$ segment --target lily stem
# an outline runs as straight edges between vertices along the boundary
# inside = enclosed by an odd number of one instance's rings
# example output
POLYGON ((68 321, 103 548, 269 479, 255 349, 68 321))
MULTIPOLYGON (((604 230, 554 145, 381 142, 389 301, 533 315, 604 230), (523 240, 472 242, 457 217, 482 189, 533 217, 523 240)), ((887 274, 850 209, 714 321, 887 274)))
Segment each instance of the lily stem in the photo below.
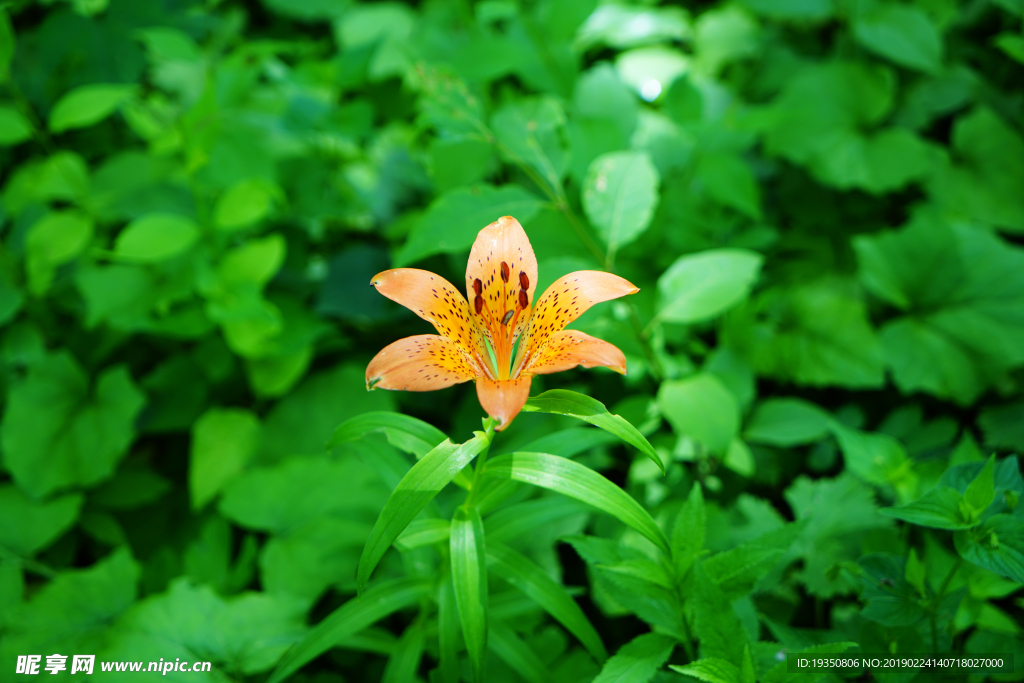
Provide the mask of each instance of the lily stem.
POLYGON ((483 478, 483 470, 486 464, 490 446, 493 440, 496 423, 495 418, 488 417, 484 423, 485 434, 487 438, 487 444, 479 454, 475 460, 473 479, 465 503, 467 507, 473 506, 476 502, 477 496, 480 489, 483 478))

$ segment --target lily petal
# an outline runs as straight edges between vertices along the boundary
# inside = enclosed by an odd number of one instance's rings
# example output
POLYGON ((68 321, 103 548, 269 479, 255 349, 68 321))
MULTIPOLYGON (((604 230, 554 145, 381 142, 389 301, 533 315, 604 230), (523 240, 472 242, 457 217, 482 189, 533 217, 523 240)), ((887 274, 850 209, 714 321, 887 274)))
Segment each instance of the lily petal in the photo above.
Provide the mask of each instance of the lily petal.
POLYGON ((563 330, 550 336, 542 346, 533 356, 529 366, 524 369, 522 374, 547 374, 564 371, 580 365, 586 368, 604 366, 624 375, 626 371, 626 362, 622 351, 612 344, 577 330, 563 330))
POLYGON ((510 216, 504 216, 481 230, 472 246, 466 272, 466 288, 470 310, 480 330, 487 336, 496 352, 506 348, 508 353, 526 325, 537 284, 538 270, 535 254, 524 230, 518 221, 510 216), (506 326, 514 324, 512 335, 508 336, 506 326), (477 305, 476 298, 482 299, 477 305))
POLYGON ((453 340, 462 346, 476 364, 486 364, 487 352, 471 318, 469 305, 460 292, 444 278, 428 271, 408 268, 399 268, 381 272, 371 280, 371 284, 383 295, 407 308, 434 325, 438 333, 453 340))
POLYGON ((547 339, 564 328, 595 304, 636 293, 640 289, 617 275, 599 271, 576 271, 560 278, 547 288, 536 305, 526 331, 525 344, 521 344, 523 351, 517 361, 517 369, 527 367, 547 339))
POLYGON ((485 411, 490 415, 499 419, 502 423, 496 427, 497 432, 504 430, 518 414, 528 399, 531 382, 531 377, 521 377, 516 379, 504 380, 493 380, 485 378, 478 378, 476 383, 478 399, 485 411))
POLYGON ((418 335, 399 340, 387 346, 376 355, 367 366, 366 375, 367 387, 411 391, 432 391, 470 380, 478 376, 469 357, 459 344, 449 338, 435 335, 418 335))

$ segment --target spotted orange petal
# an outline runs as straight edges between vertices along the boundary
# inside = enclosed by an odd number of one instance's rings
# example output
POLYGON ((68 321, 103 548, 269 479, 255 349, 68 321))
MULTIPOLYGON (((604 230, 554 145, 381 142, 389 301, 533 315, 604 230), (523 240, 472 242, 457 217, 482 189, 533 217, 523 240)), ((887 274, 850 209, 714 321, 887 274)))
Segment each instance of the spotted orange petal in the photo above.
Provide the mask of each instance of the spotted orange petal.
POLYGON ((432 391, 470 380, 480 375, 475 369, 472 361, 461 346, 450 338, 434 335, 418 335, 399 340, 387 346, 372 359, 366 370, 367 387, 411 391, 432 391))
POLYGON ((626 364, 624 355, 617 347, 610 343, 576 330, 562 330, 550 336, 533 356, 529 366, 524 368, 522 374, 548 374, 568 370, 578 365, 588 368, 600 366, 608 367, 621 374, 626 374, 626 364))
POLYGON ((564 328, 595 304, 638 292, 638 288, 619 276, 601 271, 576 271, 561 278, 547 288, 535 307, 527 327, 520 357, 517 361, 517 369, 528 367, 547 339, 564 328))
POLYGON ((518 414, 528 399, 531 382, 531 377, 521 377, 516 379, 502 380, 493 380, 485 378, 478 378, 476 384, 478 399, 481 405, 489 415, 499 419, 502 423, 496 427, 497 432, 504 430, 518 414))
POLYGON ((460 292, 443 277, 420 269, 402 268, 384 271, 374 276, 370 283, 383 295, 409 309, 425 320, 433 324, 438 333, 453 340, 462 346, 477 365, 485 366, 488 355, 470 314, 469 305, 460 292))
POLYGON ((504 216, 481 230, 472 246, 466 272, 466 287, 469 308, 478 328, 489 340, 499 361, 499 371, 507 372, 512 348, 527 323, 537 283, 537 261, 528 237, 519 222, 511 216, 504 216))

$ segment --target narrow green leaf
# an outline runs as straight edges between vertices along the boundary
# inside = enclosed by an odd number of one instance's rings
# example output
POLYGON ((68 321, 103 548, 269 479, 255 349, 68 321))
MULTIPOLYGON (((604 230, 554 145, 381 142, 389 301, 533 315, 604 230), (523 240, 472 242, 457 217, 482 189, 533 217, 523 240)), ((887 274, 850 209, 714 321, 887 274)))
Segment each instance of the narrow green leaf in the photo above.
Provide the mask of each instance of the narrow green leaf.
POLYGON ((623 490, 598 473, 585 466, 568 459, 548 454, 519 452, 496 457, 486 464, 484 472, 491 476, 507 478, 556 491, 589 504, 615 517, 649 539, 666 554, 670 552, 667 538, 647 511, 623 490))
POLYGON ((448 541, 450 537, 450 524, 445 520, 433 518, 412 521, 396 540, 394 544, 399 550, 406 551, 425 546, 448 541))
POLYGON ((964 493, 964 500, 971 510, 973 518, 977 518, 993 502, 995 494, 995 482, 994 478, 995 456, 992 455, 974 479, 967 487, 964 493))
POLYGON ((487 546, 487 559, 489 564, 502 579, 513 585, 531 598, 561 624, 581 642, 595 659, 600 662, 608 657, 600 637, 581 609, 561 584, 552 579, 548 574, 525 556, 501 543, 488 541, 487 546))
POLYGON ((740 677, 740 670, 736 665, 723 659, 711 657, 698 660, 683 666, 670 664, 670 668, 677 672, 707 683, 739 683, 740 677))
POLYGON ((430 594, 432 582, 419 578, 399 578, 385 581, 369 589, 360 597, 350 599, 316 626, 301 640, 284 654, 267 683, 281 683, 308 662, 379 620, 401 609, 414 605, 430 594))
POLYGON ((15 51, 16 41, 15 34, 9 18, 7 12, 6 8, 0 8, 0 83, 6 82, 9 77, 9 67, 15 51))
POLYGON ((703 548, 706 530, 706 516, 702 488, 699 482, 694 482, 687 500, 680 509, 674 524, 672 535, 672 556, 679 575, 685 574, 703 548))
POLYGON ((91 84, 78 87, 65 94, 56 104, 50 114, 49 127, 52 132, 59 133, 69 129, 86 127, 96 124, 114 112, 132 94, 132 87, 120 84, 91 84))
POLYGON ((616 654, 605 662, 600 674, 594 679, 592 683, 646 683, 652 679, 671 654, 676 644, 675 640, 667 636, 654 633, 649 633, 638 636, 621 648, 616 654))
POLYGON ((920 498, 904 506, 878 509, 880 514, 909 522, 921 526, 952 530, 969 528, 978 525, 978 520, 970 521, 964 514, 963 496, 953 488, 940 485, 930 490, 920 498))
POLYGON ((443 577, 439 588, 438 605, 438 625, 439 669, 442 683, 460 683, 461 679, 459 660, 459 652, 461 644, 461 633, 453 584, 449 566, 442 569, 443 577))
POLYGON ((476 432, 474 438, 460 445, 454 444, 446 440, 428 453, 414 465, 402 479, 389 497, 374 526, 364 548, 357 571, 357 585, 361 591, 366 585, 374 568, 394 541, 419 512, 479 453, 490 443, 484 432, 476 432))
POLYGON ((528 681, 535 681, 539 683, 545 683, 553 680, 548 666, 527 643, 501 621, 493 621, 490 626, 490 637, 488 643, 489 648, 511 668, 528 681))
POLYGON ((611 414, 601 402, 583 394, 567 390, 556 389, 547 391, 537 396, 529 398, 523 410, 527 412, 540 412, 564 415, 577 418, 600 428, 610 433, 640 450, 665 472, 665 467, 655 449, 635 427, 619 415, 611 414))
POLYGON ((451 522, 450 550, 452 575, 456 605, 468 654, 473 671, 474 681, 480 682, 484 680, 484 667, 488 636, 487 609, 488 596, 487 583, 487 562, 484 545, 484 529, 478 510, 474 507, 461 506, 456 510, 451 522))
POLYGON ((487 517, 485 521, 488 541, 504 541, 526 535, 537 529, 573 516, 591 513, 591 508, 574 499, 558 496, 549 496, 510 505, 487 517))
POLYGON ((380 411, 372 411, 355 416, 342 423, 336 428, 327 444, 327 449, 332 449, 345 442, 357 440, 371 433, 383 433, 391 444, 400 449, 421 458, 445 440, 445 434, 432 425, 416 418, 399 413, 380 411))
POLYGON ((419 679, 417 674, 424 650, 425 642, 425 630, 419 622, 414 622, 404 632, 395 645, 389 658, 380 683, 416 683, 419 679))

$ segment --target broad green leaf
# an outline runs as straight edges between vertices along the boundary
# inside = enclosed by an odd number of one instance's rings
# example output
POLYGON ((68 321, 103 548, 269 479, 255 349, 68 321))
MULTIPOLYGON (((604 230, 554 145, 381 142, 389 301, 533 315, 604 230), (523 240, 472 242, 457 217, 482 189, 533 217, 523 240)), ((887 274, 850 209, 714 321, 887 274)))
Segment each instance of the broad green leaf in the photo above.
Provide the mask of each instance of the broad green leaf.
MULTIPOLYGON (((568 168, 569 152, 566 148, 564 131, 565 115, 559 100, 551 95, 521 97, 510 100, 491 116, 491 128, 502 156, 537 178, 542 186, 547 185, 547 191, 557 194, 561 192, 561 180, 568 168)), ((501 214, 479 225, 478 230, 501 214)))
POLYGON ((424 651, 426 635, 422 624, 415 622, 404 631, 392 651, 380 683, 404 683, 416 680, 416 675, 420 665, 424 651))
POLYGON ((30 495, 41 496, 67 486, 92 486, 110 476, 134 438, 134 422, 144 404, 144 398, 122 365, 101 371, 92 388, 82 369, 66 351, 41 359, 31 366, 26 376, 11 383, 6 408, 0 428, 0 440, 4 453, 5 464, 20 487, 30 495))
POLYGON ((117 84, 90 84, 81 86, 65 94, 56 104, 50 113, 49 127, 52 132, 59 133, 69 129, 86 127, 94 125, 107 117, 132 96, 133 87, 117 84))
POLYGON ((867 603, 862 613, 864 617, 890 627, 909 626, 925 618, 924 606, 916 590, 906 581, 905 558, 890 554, 870 554, 861 558, 858 562, 864 572, 861 577, 863 584, 862 598, 867 603))
MULTIPOLYGON (((980 106, 969 113, 958 117, 953 128, 953 153, 957 163, 939 163, 933 170, 929 192, 934 202, 958 215, 964 215, 1015 233, 1024 232, 1024 199, 1018 189, 1024 180, 1024 139, 1013 127, 987 108, 980 106)), ((975 267, 969 271, 974 276, 983 275, 975 267)))
POLYGON ((735 6, 724 6, 711 9, 702 13, 695 22, 694 44, 696 55, 696 68, 710 76, 715 76, 723 65, 756 54, 760 39, 759 32, 759 24, 750 14, 735 6))
POLYGON ((673 527, 672 538, 672 557, 678 572, 681 576, 687 571, 703 549, 706 535, 706 514, 702 489, 699 482, 695 482, 691 488, 688 498, 681 507, 673 527))
POLYGON ((391 444, 404 451, 422 457, 446 439, 445 434, 432 425, 416 418, 399 413, 383 412, 368 412, 348 419, 336 428, 327 444, 327 449, 333 449, 346 442, 360 439, 369 433, 383 433, 391 444))
POLYGON ((726 660, 719 658, 703 658, 686 665, 670 665, 670 668, 679 673, 707 683, 740 683, 740 671, 738 666, 726 660))
POLYGON ((917 590, 918 595, 925 599, 929 596, 926 587, 926 570, 913 547, 909 551, 906 563, 904 577, 907 582, 917 590))
POLYGON ((77 257, 87 246, 92 238, 94 229, 93 222, 86 214, 75 210, 49 211, 31 225, 25 238, 29 290, 34 294, 40 295, 46 292, 52 281, 56 267, 77 257))
POLYGON ((642 434, 631 424, 620 416, 611 414, 601 402, 584 394, 567 390, 556 389, 547 391, 537 396, 529 398, 523 409, 526 412, 542 412, 571 416, 591 424, 617 437, 641 451, 657 465, 664 473, 665 469, 658 453, 642 434))
POLYGON ((12 553, 16 556, 28 558, 49 545, 75 523, 82 505, 83 497, 78 494, 70 494, 43 501, 32 500, 13 484, 0 485, 0 556, 12 553))
POLYGON ((522 554, 501 543, 488 541, 486 549, 488 563, 501 578, 517 588, 532 599, 577 638, 599 663, 608 657, 599 635, 580 608, 561 584, 554 580, 543 570, 522 554))
POLYGON ((683 379, 664 382, 659 390, 658 399, 661 411, 677 433, 694 438, 712 453, 724 456, 739 429, 739 407, 734 396, 717 377, 709 373, 700 373, 683 379))
POLYGON ((482 432, 477 432, 474 438, 462 444, 453 444, 447 440, 436 447, 416 463, 402 479, 392 493, 380 514, 366 543, 358 568, 357 582, 361 590, 365 588, 372 572, 389 547, 418 513, 478 454, 489 445, 489 438, 482 432))
POLYGON ((445 137, 485 139, 487 128, 484 122, 484 103, 481 97, 471 92, 462 79, 450 73, 442 71, 434 65, 424 64, 422 68, 417 70, 415 77, 410 79, 413 85, 420 93, 417 103, 421 118, 438 130, 445 137))
MULTIPOLYGON (((782 661, 767 672, 762 678, 762 683, 816 683, 822 679, 822 672, 810 672, 794 674, 789 672, 787 661, 782 661)), ((822 656, 840 654, 852 648, 858 647, 858 643, 852 642, 835 642, 800 649, 799 654, 811 657, 817 655, 822 656)))
POLYGON ((467 188, 458 188, 444 194, 434 201, 413 228, 406 243, 395 257, 395 265, 404 266, 434 254, 463 252, 468 251, 480 230, 503 215, 511 215, 528 227, 529 221, 542 206, 542 201, 517 185, 509 185, 499 188, 483 184, 467 188))
POLYGON ((626 577, 634 585, 638 582, 649 584, 662 589, 669 590, 673 588, 673 580, 664 566, 647 558, 632 558, 613 563, 605 563, 594 565, 603 572, 621 577, 626 577))
POLYGON ((162 261, 184 253, 197 241, 200 235, 199 226, 192 220, 184 216, 166 213, 155 213, 146 215, 132 222, 118 234, 114 247, 114 252, 120 259, 145 263, 162 261))
POLYGON ((130 658, 133 651, 144 660, 156 660, 162 647, 166 658, 173 655, 194 660, 204 658, 240 677, 270 670, 293 644, 302 639, 307 630, 303 623, 307 602, 289 595, 276 595, 265 592, 246 592, 222 599, 210 586, 194 586, 187 578, 173 580, 166 592, 150 596, 134 605, 121 618, 115 628, 116 635, 103 655, 104 660, 130 658))
POLYGON ((76 652, 95 652, 101 649, 109 636, 109 625, 135 601, 141 569, 126 548, 122 547, 84 569, 69 569, 56 574, 52 580, 40 586, 29 601, 17 608, 10 618, 0 650, 5 658, 28 652, 62 652, 66 649, 76 652))
POLYGON ((663 40, 684 40, 691 36, 691 23, 688 14, 677 7, 637 6, 614 4, 601 4, 589 16, 576 35, 576 44, 585 50, 599 43, 615 48, 622 48, 646 44, 663 40))
POLYGON ((659 175, 646 152, 620 151, 605 154, 593 160, 583 184, 582 195, 583 207, 591 223, 595 226, 611 253, 636 239, 649 226, 658 202, 659 175))
POLYGON ((658 319, 670 322, 685 323, 695 323, 718 316, 744 299, 757 279, 763 260, 761 255, 750 251, 738 249, 716 249, 680 257, 658 279, 659 306, 658 319))
POLYGON ((730 661, 739 661, 747 641, 747 637, 733 608, 723 591, 711 579, 698 561, 694 566, 694 592, 690 600, 694 616, 693 629, 700 643, 700 656, 721 658, 730 661))
POLYGON ((748 164, 735 154, 726 152, 708 152, 701 155, 695 171, 696 176, 704 185, 705 191, 717 202, 734 209, 755 220, 761 219, 759 186, 748 164))
POLYGON ((432 587, 429 581, 419 578, 400 578, 384 581, 366 590, 361 597, 352 598, 314 627, 281 658, 269 679, 268 683, 281 683, 303 666, 328 650, 344 642, 347 638, 399 610, 416 604, 429 595, 432 587))
POLYGON ((484 671, 488 634, 488 609, 487 564, 485 549, 483 524, 478 511, 475 507, 460 506, 454 513, 451 523, 450 546, 451 570, 456 604, 468 655, 473 671, 473 680, 484 681, 484 671))
POLYGON ((264 179, 257 178, 240 181, 228 189, 218 200, 214 208, 214 222, 218 229, 228 231, 237 230, 259 222, 271 212, 275 201, 281 194, 281 189, 264 179))
POLYGON ((227 287, 250 284, 262 287, 275 275, 284 263, 287 246, 282 234, 275 233, 263 238, 249 240, 228 252, 221 259, 218 270, 220 283, 227 287))
POLYGON ((776 19, 786 19, 810 22, 817 22, 830 17, 835 9, 832 0, 741 0, 741 4, 761 16, 776 19))
POLYGON ((978 418, 978 422, 983 432, 986 444, 1013 450, 1019 453, 1024 451, 1024 422, 1021 418, 1024 413, 1024 401, 984 407, 978 418))
POLYGON ((226 484, 243 470, 256 452, 260 428, 260 424, 256 416, 246 410, 213 408, 204 413, 193 425, 190 455, 189 484, 193 508, 200 509, 220 492, 226 484))
POLYGON ((518 636, 516 632, 497 619, 490 623, 488 647, 512 669, 522 675, 526 680, 541 683, 545 683, 553 680, 552 674, 548 666, 529 645, 518 636))
POLYGON ((971 516, 975 518, 988 508, 995 498, 995 485, 994 476, 995 456, 992 454, 973 481, 967 487, 964 493, 964 501, 971 512, 971 516))
POLYGON ((593 683, 648 683, 669 657, 676 645, 675 639, 655 633, 647 633, 637 637, 621 647, 615 655, 606 661, 600 674, 594 679, 593 683))
POLYGON ((941 66, 942 58, 941 35, 925 11, 915 6, 895 3, 880 3, 855 18, 853 25, 855 37, 867 48, 901 65, 928 72, 937 72, 941 66))
POLYGON ((1008 31, 996 35, 992 42, 995 45, 1006 54, 1018 62, 1024 65, 1024 36, 1008 31))
POLYGON ((945 529, 965 529, 975 526, 980 522, 971 519, 964 513, 967 512, 963 497, 957 490, 947 486, 937 486, 915 501, 899 507, 882 508, 878 511, 884 515, 922 526, 945 529))
POLYGON ((880 485, 892 484, 898 486, 908 475, 913 463, 908 460, 904 447, 895 439, 887 434, 863 432, 846 427, 834 421, 830 425, 843 453, 847 469, 871 484, 880 485))
POLYGON ((437 543, 444 543, 449 541, 451 528, 451 524, 443 520, 432 518, 412 521, 395 541, 395 548, 405 551, 437 543))
POLYGON ((32 127, 30 123, 22 114, 12 107, 6 106, 0 106, 0 146, 8 146, 15 145, 30 138, 32 134, 32 127))
POLYGON ((885 370, 882 348, 868 320, 864 303, 857 289, 840 280, 823 280, 764 291, 725 319, 720 340, 743 356, 758 374, 809 386, 838 386, 852 388, 880 387, 884 384, 885 370))
POLYGON ((615 517, 641 534, 665 552, 669 553, 669 544, 664 534, 645 509, 624 491, 601 475, 587 467, 568 459, 548 454, 515 452, 491 459, 483 470, 488 476, 511 479, 549 489, 587 503, 615 517))
POLYGON ((963 558, 976 565, 1019 583, 1024 583, 1024 520, 1018 515, 998 514, 991 517, 979 526, 969 530, 959 531, 954 534, 954 541, 957 551, 963 558))
POLYGON ((887 324, 880 333, 887 361, 901 390, 906 393, 921 390, 965 404, 974 400, 1003 371, 1024 361, 1024 327, 1017 313, 1024 302, 1024 250, 1008 245, 993 234, 964 226, 950 226, 939 218, 923 215, 899 231, 858 238, 854 242, 860 264, 860 278, 872 292, 910 313, 887 324), (986 329, 985 335, 972 334, 971 330, 986 329))
POLYGON ((748 421, 743 433, 744 439, 755 443, 762 443, 785 448, 815 442, 825 437, 829 430, 829 414, 813 403, 797 398, 772 398, 759 403, 748 421))

